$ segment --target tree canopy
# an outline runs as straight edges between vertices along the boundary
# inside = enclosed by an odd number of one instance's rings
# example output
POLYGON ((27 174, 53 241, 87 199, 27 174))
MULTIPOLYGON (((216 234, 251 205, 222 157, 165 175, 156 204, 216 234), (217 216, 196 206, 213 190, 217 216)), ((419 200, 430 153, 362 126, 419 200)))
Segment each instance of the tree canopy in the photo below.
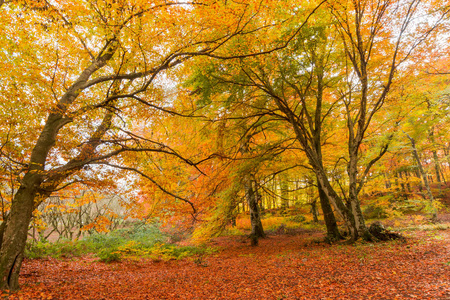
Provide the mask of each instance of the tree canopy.
MULTIPOLYGON (((127 199, 124 203, 131 216, 147 219, 157 217, 192 231, 200 240, 220 232, 244 209, 251 211, 252 243, 264 236, 260 215, 264 203, 275 203, 285 210, 300 194, 315 212, 315 202, 319 197, 330 240, 341 239, 336 219, 342 221, 352 240, 373 239, 366 226, 360 200, 385 186, 387 191, 393 192, 391 178, 404 176, 395 188, 404 195, 416 193, 406 185, 413 176, 434 215, 437 203, 430 190, 428 180, 430 172, 440 184, 448 174, 450 145, 448 141, 449 4, 442 0, 413 0, 291 1, 230 1, 203 0, 197 1, 85 0, 81 1, 11 0, 0 2, 0 69, 3 73, 0 88, 0 147, 2 223, 0 227, 0 289, 16 290, 30 224, 41 207, 53 197, 72 198, 75 208, 96 201, 84 196, 88 188, 104 194, 117 194, 127 199)), ((79 228, 94 228, 94 222, 108 224, 111 214, 91 220, 79 228)))

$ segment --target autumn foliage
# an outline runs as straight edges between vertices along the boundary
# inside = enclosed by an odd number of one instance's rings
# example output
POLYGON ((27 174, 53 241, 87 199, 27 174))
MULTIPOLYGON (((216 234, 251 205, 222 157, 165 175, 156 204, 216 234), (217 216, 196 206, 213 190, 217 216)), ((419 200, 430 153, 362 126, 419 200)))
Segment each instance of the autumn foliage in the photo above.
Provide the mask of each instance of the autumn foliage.
MULTIPOLYGON (((261 1, 83 0, 79 1, 12 0, 0 2, 0 178, 0 290, 17 290, 26 246, 64 239, 77 240, 137 224, 158 224, 163 232, 202 244, 226 232, 244 230, 253 246, 271 230, 299 229, 304 222, 325 224, 326 242, 378 241, 368 228, 366 220, 412 215, 439 223, 439 214, 445 211, 450 170, 449 115, 449 51, 450 5, 444 0, 261 1)), ((304 259, 296 256, 292 261, 263 266, 268 274, 278 274, 278 264, 297 270, 304 259)), ((259 296, 288 298, 299 294, 299 285, 279 295, 271 294, 269 281, 259 296)), ((339 282, 329 279, 319 285, 323 296, 339 282)), ((346 269, 358 262, 345 250, 343 254, 346 269)), ((262 241, 264 247, 277 247, 273 241, 262 241)), ((54 297, 45 287, 41 297, 54 297)), ((294 237, 279 242, 300 243, 294 237)), ((36 262, 26 261, 25 266, 31 270, 36 262)), ((320 260, 335 254, 316 254, 320 260)), ((252 262, 232 260, 229 265, 252 262)), ((398 297, 407 297, 406 291, 401 290, 398 297)), ((81 261, 70 268, 83 268, 81 261)), ((370 295, 360 290, 360 297, 370 295)), ((227 255, 239 252, 233 248, 227 255)), ((147 286, 155 283, 143 280, 147 286)))

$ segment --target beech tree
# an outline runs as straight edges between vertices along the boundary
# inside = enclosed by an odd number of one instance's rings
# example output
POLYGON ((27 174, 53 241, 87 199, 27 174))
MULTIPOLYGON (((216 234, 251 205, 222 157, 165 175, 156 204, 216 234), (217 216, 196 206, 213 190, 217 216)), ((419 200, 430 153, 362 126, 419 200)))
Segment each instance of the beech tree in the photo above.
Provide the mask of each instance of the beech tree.
MULTIPOLYGON (((422 46, 442 19, 448 14, 447 10, 431 10, 431 19, 425 19, 421 14, 431 8, 429 1, 367 1, 327 2, 325 10, 315 15, 313 20, 301 30, 295 40, 290 41, 289 47, 263 57, 247 58, 219 64, 204 71, 203 76, 208 76, 214 84, 206 81, 206 86, 217 84, 230 86, 229 90, 224 92, 224 88, 217 88, 218 92, 230 93, 233 89, 252 90, 252 96, 245 99, 250 102, 256 93, 267 102, 258 113, 269 115, 287 123, 304 151, 315 174, 324 199, 328 199, 336 211, 345 222, 353 240, 362 237, 366 239, 372 238, 366 227, 358 197, 374 164, 386 153, 392 135, 381 141, 378 152, 363 163, 362 150, 367 132, 388 97, 397 73, 408 67, 405 63, 417 52, 426 51, 422 46), (344 144, 345 151, 334 164, 345 161, 347 189, 334 188, 330 181, 330 170, 323 162, 322 147, 330 132, 326 126, 333 127, 333 123, 340 127, 347 140, 344 144)), ((288 8, 285 13, 296 13, 288 8)))
MULTIPOLYGON (((269 139, 261 138, 266 144, 266 149, 258 141, 260 136, 267 134, 270 130, 260 125, 266 122, 265 118, 258 118, 259 113, 255 115, 247 111, 248 105, 240 101, 242 94, 245 99, 251 96, 251 91, 237 89, 222 97, 219 103, 212 103, 210 97, 213 93, 217 94, 214 86, 215 80, 210 81, 203 73, 205 68, 213 71, 221 66, 222 57, 211 56, 219 59, 210 61, 218 62, 217 64, 213 63, 209 66, 209 58, 207 63, 196 60, 187 65, 179 77, 179 81, 184 82, 184 87, 188 87, 188 92, 191 99, 196 99, 196 103, 191 103, 196 113, 211 122, 207 125, 212 131, 216 122, 224 126, 226 122, 233 124, 226 130, 234 132, 223 137, 223 128, 219 128, 218 138, 211 142, 211 150, 217 150, 210 157, 228 160, 230 164, 227 168, 232 179, 224 181, 229 184, 229 190, 216 187, 228 185, 223 182, 216 182, 210 181, 213 187, 215 197, 211 197, 211 203, 218 199, 216 195, 229 205, 218 204, 219 210, 224 214, 220 216, 216 214, 208 220, 209 228, 200 231, 206 235, 217 233, 217 229, 223 229, 224 225, 228 224, 233 215, 232 211, 242 202, 236 199, 245 199, 250 209, 252 232, 251 236, 256 238, 264 236, 260 216, 259 207, 260 199, 258 190, 260 186, 257 181, 258 173, 265 160, 271 157, 269 152, 277 153, 276 145, 270 145, 269 139), (214 144, 222 143, 223 138, 233 145, 224 152, 221 146, 216 148, 214 144), (257 150, 250 146, 250 142, 256 144, 257 150), (245 196, 240 197, 238 186, 245 196), (232 200, 231 197, 237 198, 232 200)), ((242 59, 249 57, 260 57, 276 51, 268 50, 266 45, 281 43, 280 47, 269 47, 277 51, 287 47, 289 43, 298 33, 300 28, 305 25, 310 17, 324 2, 316 4, 312 3, 303 8, 304 14, 295 19, 290 16, 278 16, 278 11, 275 11, 275 20, 277 31, 272 32, 264 45, 256 43, 251 39, 244 38, 238 39, 238 44, 230 43, 226 45, 227 50, 232 53, 237 50, 247 52, 252 48, 256 48, 257 55, 243 55, 231 56, 225 60, 242 59), (281 37, 277 34, 280 29, 279 24, 289 23, 298 30, 289 30, 281 37)), ((254 27, 266 27, 267 19, 261 18, 252 20, 254 27)), ((228 164, 216 163, 214 169, 221 168, 220 165, 228 164)), ((263 34, 258 34, 253 35, 259 40, 263 34)), ((204 172, 211 177, 216 177, 210 173, 204 172)), ((258 99, 251 105, 258 105, 258 99)), ((223 176, 217 177, 223 180, 223 176)), ((252 243, 256 243, 254 238, 252 243)))
MULTIPOLYGON (((194 3, 177 1, 129 1, 115 0, 87 1, 1 1, 0 38, 2 45, 0 69, 6 79, 1 83, 2 127, 11 129, 2 141, 2 157, 15 166, 16 190, 12 194, 11 207, 2 224, 2 241, 0 253, 0 288, 4 290, 16 290, 28 230, 33 210, 54 192, 78 181, 95 180, 95 173, 100 178, 113 167, 128 171, 136 169, 127 165, 126 153, 134 152, 161 153, 174 156, 190 165, 194 164, 163 143, 143 138, 129 130, 134 120, 150 118, 154 110, 175 114, 162 88, 167 77, 161 76, 193 56, 205 55, 223 59, 246 54, 238 48, 234 53, 221 51, 223 45, 242 35, 249 35, 260 30, 270 30, 273 26, 255 27, 248 22, 268 8, 255 1, 248 1, 244 3, 204 1, 194 3)), ((164 187, 153 181, 157 187, 169 193, 164 187)), ((178 197, 183 202, 189 200, 178 197)), ((253 53, 250 47, 247 53, 253 53)))

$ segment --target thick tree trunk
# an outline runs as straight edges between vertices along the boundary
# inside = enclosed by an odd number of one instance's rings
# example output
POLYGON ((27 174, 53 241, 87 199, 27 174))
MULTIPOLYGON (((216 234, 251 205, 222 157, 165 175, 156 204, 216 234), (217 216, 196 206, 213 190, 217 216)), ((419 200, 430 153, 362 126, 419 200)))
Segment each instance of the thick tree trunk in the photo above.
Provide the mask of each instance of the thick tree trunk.
POLYGON ((320 185, 318 185, 319 197, 322 210, 327 230, 327 237, 330 242, 339 240, 343 238, 339 231, 334 213, 332 208, 330 204, 330 202, 325 193, 320 185))
POLYGON ((318 184, 322 189, 326 197, 339 215, 342 217, 349 231, 352 240, 357 240, 358 236, 358 228, 357 230, 355 219, 351 209, 345 205, 341 198, 333 188, 330 183, 326 172, 323 168, 320 139, 320 130, 315 131, 314 141, 312 145, 309 142, 299 124, 296 120, 293 113, 286 108, 280 101, 276 101, 281 111, 284 111, 289 118, 289 121, 293 127, 295 133, 298 140, 304 148, 305 153, 312 168, 316 176, 318 184))
POLYGON ((357 175, 358 171, 357 169, 358 153, 358 149, 350 147, 349 154, 349 162, 347 170, 349 179, 349 202, 352 213, 357 231, 359 236, 366 240, 372 240, 372 237, 368 229, 365 224, 364 216, 363 216, 358 197, 358 186, 357 175))
MULTIPOLYGON (((245 193, 246 202, 248 206, 250 214, 251 224, 251 233, 250 237, 252 246, 258 245, 258 239, 265 236, 261 220, 259 203, 261 196, 258 192, 256 180, 254 174, 248 173, 243 176, 243 185, 245 193)), ((239 151, 244 155, 250 152, 249 143, 252 135, 247 135, 243 140, 239 151)))
POLYGON ((9 214, 6 214, 1 225, 0 226, 0 250, 1 248, 3 240, 3 237, 6 229, 6 225, 9 218, 9 214))
POLYGON ((365 221, 358 198, 356 198, 350 200, 352 211, 355 220, 357 231, 358 229, 358 236, 363 238, 364 240, 371 241, 373 240, 372 236, 366 226, 365 221))
POLYGON ((16 291, 19 287, 18 280, 24 252, 29 227, 34 207, 34 201, 36 194, 35 190, 31 187, 21 187, 15 195, 7 222, 0 252, 0 274, 1 278, 0 283, 0 289, 5 290, 16 291))
POLYGON ((341 216, 345 223, 349 231, 350 236, 353 241, 357 240, 359 236, 358 231, 353 213, 344 203, 337 193, 332 187, 328 180, 327 176, 324 171, 319 169, 316 173, 318 184, 321 186, 322 190, 332 206, 334 207, 337 213, 341 216))
POLYGON ((318 223, 319 221, 318 216, 317 199, 314 199, 311 203, 310 201, 311 208, 311 212, 313 217, 313 221, 314 223, 318 223))
POLYGON ((247 179, 245 185, 245 193, 250 212, 251 226, 251 233, 250 237, 252 246, 258 245, 258 238, 264 238, 265 236, 261 220, 259 207, 258 202, 259 195, 253 179, 247 179))

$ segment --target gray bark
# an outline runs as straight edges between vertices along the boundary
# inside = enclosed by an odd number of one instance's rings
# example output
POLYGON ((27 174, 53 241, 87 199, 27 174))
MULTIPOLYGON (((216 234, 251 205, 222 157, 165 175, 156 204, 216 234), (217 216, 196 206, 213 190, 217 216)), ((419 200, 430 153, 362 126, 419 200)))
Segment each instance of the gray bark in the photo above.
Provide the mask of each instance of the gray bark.
POLYGON ((250 212, 251 228, 251 233, 250 237, 252 246, 258 245, 258 239, 266 236, 264 232, 261 220, 260 211, 258 203, 259 197, 260 197, 257 191, 257 187, 254 178, 248 178, 245 183, 245 193, 249 208, 250 212))
POLYGON ((434 200, 428 180, 427 175, 424 170, 416 147, 415 139, 410 136, 409 134, 405 133, 408 138, 410 141, 412 149, 412 153, 415 160, 417 164, 418 171, 422 178, 424 186, 425 186, 430 203, 430 204, 432 211, 432 218, 431 216, 432 221, 437 221, 437 211, 435 207, 434 206, 434 200))
MULTIPOLYGON (((257 189, 257 183, 254 174, 250 173, 249 174, 245 174, 243 179, 244 185, 245 194, 246 202, 248 206, 250 214, 251 226, 251 245, 254 246, 258 245, 258 239, 265 237, 265 235, 262 224, 261 219, 260 209, 258 203, 261 197, 257 189)), ((243 138, 243 141, 240 147, 240 152, 245 155, 250 152, 249 143, 252 135, 248 135, 243 138)))
POLYGON ((320 203, 322 210, 327 230, 327 237, 329 241, 335 241, 339 240, 343 238, 339 231, 334 213, 329 200, 320 185, 318 187, 320 203))

